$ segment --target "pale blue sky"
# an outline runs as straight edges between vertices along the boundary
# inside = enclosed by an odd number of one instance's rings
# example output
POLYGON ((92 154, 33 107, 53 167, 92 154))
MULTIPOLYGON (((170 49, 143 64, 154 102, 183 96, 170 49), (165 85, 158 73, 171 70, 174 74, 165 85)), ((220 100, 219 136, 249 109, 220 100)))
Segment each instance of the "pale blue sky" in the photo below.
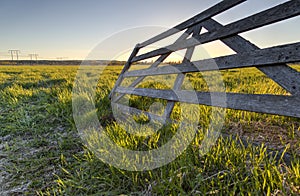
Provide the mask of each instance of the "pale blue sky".
MULTIPOLYGON (((58 57, 66 57, 69 59, 84 59, 91 50, 99 43, 110 36, 125 29, 146 26, 154 26, 171 27, 193 16, 219 2, 219 0, 143 0, 112 0, 108 1, 94 0, 4 0, 0 0, 0 60, 9 58, 8 49, 17 49, 21 50, 21 59, 29 59, 28 53, 38 53, 41 59, 55 59, 58 57)), ((297 17, 284 23, 267 27, 259 33, 251 32, 243 34, 248 39, 255 42, 261 47, 272 45, 276 42, 283 43, 295 41, 299 41, 300 19, 297 17)), ((224 24, 255 12, 286 1, 287 0, 247 0, 249 1, 215 18, 224 24)), ((132 42, 132 47, 136 44, 132 42)))

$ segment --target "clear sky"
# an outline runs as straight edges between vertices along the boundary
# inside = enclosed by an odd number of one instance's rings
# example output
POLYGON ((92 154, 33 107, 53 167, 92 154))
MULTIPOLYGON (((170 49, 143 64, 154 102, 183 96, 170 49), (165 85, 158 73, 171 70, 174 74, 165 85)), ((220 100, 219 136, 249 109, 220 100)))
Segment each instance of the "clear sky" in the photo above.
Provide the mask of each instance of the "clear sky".
MULTIPOLYGON (((37 53, 41 59, 55 59, 58 57, 64 57, 68 59, 84 59, 91 50, 99 43, 117 32, 127 29, 146 26, 152 26, 171 27, 193 16, 219 2, 219 0, 128 0, 40 0, 0 0, 0 60, 10 58, 8 51, 10 49, 19 49, 21 53, 20 59, 29 59, 28 54, 33 53, 37 53)), ((248 39, 256 43, 262 47, 288 42, 299 41, 300 22, 300 18, 298 17, 281 24, 269 26, 260 31, 242 34, 248 39)), ((249 1, 219 16, 215 17, 216 20, 225 24, 269 7, 287 1, 285 0, 247 0, 249 1)), ((161 29, 157 28, 157 32, 153 31, 151 36, 156 35, 153 33, 159 33, 161 29)), ((132 42, 132 47, 136 44, 132 42)))

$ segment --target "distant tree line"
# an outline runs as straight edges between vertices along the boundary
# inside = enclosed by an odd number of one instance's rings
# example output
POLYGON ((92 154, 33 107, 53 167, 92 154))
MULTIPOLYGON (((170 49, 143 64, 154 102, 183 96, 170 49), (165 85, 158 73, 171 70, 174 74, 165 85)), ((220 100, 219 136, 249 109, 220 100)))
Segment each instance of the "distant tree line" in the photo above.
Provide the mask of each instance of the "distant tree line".
MULTIPOLYGON (((87 60, 83 61, 79 60, 37 60, 39 61, 31 60, 21 60, 17 61, 5 60, 0 60, 0 65, 112 65, 117 65, 121 66, 125 65, 126 61, 108 60, 87 60)), ((143 61, 139 62, 135 62, 132 64, 137 65, 146 65, 151 64, 154 62, 152 61, 150 62, 146 61, 143 61)), ((179 61, 170 61, 163 64, 177 64, 182 63, 179 61)))

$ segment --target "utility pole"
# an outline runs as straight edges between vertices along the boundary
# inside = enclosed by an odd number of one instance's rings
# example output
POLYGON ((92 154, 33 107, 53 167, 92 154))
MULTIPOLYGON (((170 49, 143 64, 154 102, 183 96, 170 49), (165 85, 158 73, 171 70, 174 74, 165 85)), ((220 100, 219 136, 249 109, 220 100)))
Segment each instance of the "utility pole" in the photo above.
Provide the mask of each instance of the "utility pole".
POLYGON ((38 54, 34 53, 30 54, 29 55, 31 62, 33 62, 34 58, 37 64, 38 58, 38 54))
POLYGON ((12 60, 13 62, 13 50, 9 50, 9 51, 11 55, 12 60))
POLYGON ((38 54, 34 54, 36 62, 37 65, 38 62, 38 54))
POLYGON ((30 60, 30 64, 33 64, 33 58, 35 54, 29 54, 30 60))
POLYGON ((17 65, 18 63, 20 50, 8 50, 11 55, 12 59, 13 62, 14 60, 14 53, 16 55, 17 61, 17 65))

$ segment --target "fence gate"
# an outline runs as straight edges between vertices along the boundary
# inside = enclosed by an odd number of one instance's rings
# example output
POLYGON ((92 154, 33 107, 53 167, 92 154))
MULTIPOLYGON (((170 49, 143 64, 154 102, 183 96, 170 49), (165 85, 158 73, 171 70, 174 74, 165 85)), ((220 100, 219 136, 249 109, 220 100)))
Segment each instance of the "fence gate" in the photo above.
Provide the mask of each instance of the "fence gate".
POLYGON ((291 63, 300 62, 300 42, 272 47, 261 49, 239 35, 241 33, 294 17, 300 15, 300 0, 292 0, 253 15, 231 23, 224 26, 213 19, 213 17, 239 4, 245 2, 245 0, 224 0, 199 14, 180 24, 142 43, 137 44, 123 69, 110 94, 113 104, 117 106, 121 111, 129 111, 135 114, 145 113, 155 120, 165 119, 169 117, 174 107, 174 103, 179 101, 188 103, 199 104, 211 106, 224 107, 217 102, 213 104, 210 98, 212 94, 217 96, 219 92, 195 92, 199 100, 195 101, 189 99, 190 92, 186 90, 182 90, 181 86, 186 73, 212 71, 216 68, 207 65, 211 59, 218 65, 218 70, 227 70, 236 68, 255 67, 287 91, 289 95, 254 94, 226 93, 226 108, 295 117, 300 117, 300 73, 290 67, 287 63, 291 63), (147 97, 163 99, 168 101, 163 116, 159 116, 131 107, 123 105, 117 102, 126 94, 147 97), (195 46, 211 42, 219 40, 236 52, 236 54, 196 61, 191 61, 191 57, 194 51, 195 46), (147 76, 165 75, 168 74, 178 74, 173 89, 167 90, 163 90, 147 88, 135 88, 147 76), (178 33, 179 32, 183 33, 173 44, 138 55, 140 49, 178 33), (186 49, 186 53, 181 64, 171 65, 159 66, 166 58, 174 52, 182 49, 186 49), (129 71, 129 69, 134 62, 146 60, 157 56, 157 59, 149 68, 129 71), (128 87, 121 86, 122 81, 128 77, 137 77, 128 87), (200 34, 201 28, 205 28, 208 31, 200 34), (185 95, 179 100, 176 94, 185 95))

